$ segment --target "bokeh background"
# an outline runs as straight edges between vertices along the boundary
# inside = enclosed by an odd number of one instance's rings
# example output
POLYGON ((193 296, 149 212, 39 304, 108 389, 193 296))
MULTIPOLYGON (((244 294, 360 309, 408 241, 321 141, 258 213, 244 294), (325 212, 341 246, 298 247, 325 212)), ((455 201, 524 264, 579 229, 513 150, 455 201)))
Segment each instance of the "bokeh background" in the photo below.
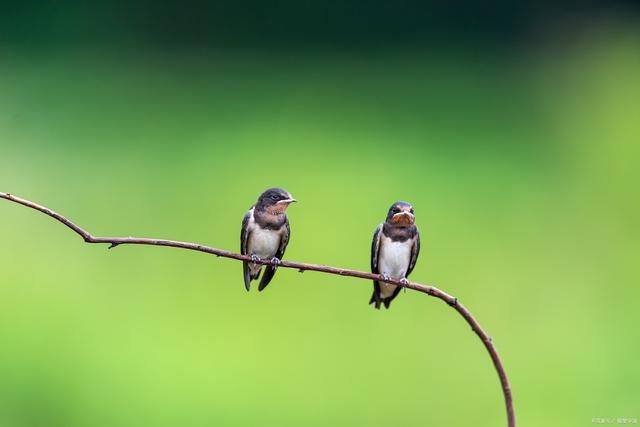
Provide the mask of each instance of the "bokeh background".
MULTIPOLYGON (((589 426, 595 418, 640 417, 639 321, 640 232, 640 18, 634 2, 583 2, 579 8, 551 3, 393 2, 182 2, 163 0, 159 2, 4 2, 0 16, 0 188, 55 209, 96 235, 146 236, 198 242, 226 249, 238 249, 240 218, 264 188, 282 185, 301 201, 289 210, 293 236, 285 258, 367 270, 371 235, 393 201, 406 200, 414 204, 424 247, 411 279, 441 287, 465 303, 495 340, 512 383, 520 426, 589 426)), ((483 346, 459 316, 438 300, 412 292, 400 295, 389 311, 376 311, 367 305, 372 286, 363 280, 282 269, 264 293, 244 291, 239 262, 171 248, 90 246, 47 216, 0 200, 0 425, 9 427, 274 426, 506 426, 499 381, 483 346)))

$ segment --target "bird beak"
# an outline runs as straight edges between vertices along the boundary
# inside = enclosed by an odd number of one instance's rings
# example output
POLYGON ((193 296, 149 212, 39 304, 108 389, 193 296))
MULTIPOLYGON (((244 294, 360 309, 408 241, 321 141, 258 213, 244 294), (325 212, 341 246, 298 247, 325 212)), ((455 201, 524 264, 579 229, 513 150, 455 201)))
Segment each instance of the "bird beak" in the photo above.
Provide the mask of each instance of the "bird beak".
POLYGON ((294 202, 297 202, 297 200, 293 198, 287 198, 289 199, 284 199, 277 202, 276 204, 284 204, 288 205, 294 202))
POLYGON ((401 224, 410 225, 414 224, 415 219, 414 215, 407 211, 403 211, 393 215, 392 220, 393 223, 401 224))

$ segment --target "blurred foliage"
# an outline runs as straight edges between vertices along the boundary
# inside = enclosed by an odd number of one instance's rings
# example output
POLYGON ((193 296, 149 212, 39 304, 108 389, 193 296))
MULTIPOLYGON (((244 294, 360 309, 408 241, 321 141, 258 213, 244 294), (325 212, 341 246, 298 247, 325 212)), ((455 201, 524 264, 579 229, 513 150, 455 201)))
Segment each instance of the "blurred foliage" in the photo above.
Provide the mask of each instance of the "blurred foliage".
MULTIPOLYGON (((463 300, 494 339, 511 379, 520 425, 585 426, 595 417, 640 416, 638 305, 640 206, 637 195, 640 128, 640 40, 638 32, 606 29, 567 46, 522 53, 415 51, 355 55, 310 52, 306 55, 220 52, 198 55, 123 54, 107 58, 90 52, 42 56, 5 56, 0 66, 0 188, 56 209, 96 235, 135 235, 192 241, 237 250, 241 217, 264 187, 282 185, 302 202, 289 209, 293 235, 285 258, 367 270, 371 235, 393 201, 406 200, 414 204, 424 246, 412 279, 438 286, 463 300)), ((391 310, 377 312, 367 305, 372 285, 361 280, 281 269, 266 292, 244 292, 239 262, 166 248, 87 246, 70 231, 41 214, 3 201, 0 205, 0 343, 0 426, 263 426, 504 425, 504 407, 497 377, 483 346, 460 318, 441 302, 412 292, 400 295, 391 310)))
POLYGON ((161 50, 204 48, 253 47, 287 49, 303 49, 323 47, 331 49, 374 49, 384 46, 391 48, 419 45, 442 46, 451 43, 470 45, 515 45, 555 26, 572 31, 580 21, 610 15, 638 19, 640 8, 637 0, 583 0, 579 2, 556 0, 485 1, 461 0, 454 2, 426 0, 374 1, 351 0, 329 1, 302 1, 219 0, 215 1, 141 0, 134 2, 123 0, 4 0, 0 6, 0 47, 4 45, 40 50, 56 49, 61 46, 106 45, 127 48, 134 46, 152 47, 161 50))

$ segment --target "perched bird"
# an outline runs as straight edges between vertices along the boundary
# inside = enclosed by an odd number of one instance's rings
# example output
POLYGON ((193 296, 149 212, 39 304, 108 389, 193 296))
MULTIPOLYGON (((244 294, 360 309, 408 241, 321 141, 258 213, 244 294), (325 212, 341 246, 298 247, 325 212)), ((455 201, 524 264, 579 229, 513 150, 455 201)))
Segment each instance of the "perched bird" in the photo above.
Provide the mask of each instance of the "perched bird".
MULTIPOLYGON (((270 188, 263 192, 259 197, 255 205, 250 208, 243 218, 241 233, 241 254, 250 255, 253 262, 243 262, 243 269, 245 288, 249 291, 251 281, 259 278, 263 265, 254 262, 263 259, 269 259, 278 264, 283 256, 290 238, 290 228, 288 219, 285 212, 289 205, 296 201, 288 192, 280 188, 270 188)), ((268 265, 258 287, 260 292, 269 284, 275 273, 277 266, 268 265)))
MULTIPOLYGON (((399 279, 404 284, 408 283, 407 278, 414 268, 420 249, 420 242, 419 233, 415 224, 414 208, 408 203, 404 202, 396 202, 390 207, 384 224, 380 224, 374 233, 371 251, 371 272, 382 275, 386 279, 399 279)), ((374 280, 374 289, 369 304, 375 304, 375 308, 379 310, 382 303, 388 309, 392 300, 396 297, 400 290, 398 286, 374 280)))

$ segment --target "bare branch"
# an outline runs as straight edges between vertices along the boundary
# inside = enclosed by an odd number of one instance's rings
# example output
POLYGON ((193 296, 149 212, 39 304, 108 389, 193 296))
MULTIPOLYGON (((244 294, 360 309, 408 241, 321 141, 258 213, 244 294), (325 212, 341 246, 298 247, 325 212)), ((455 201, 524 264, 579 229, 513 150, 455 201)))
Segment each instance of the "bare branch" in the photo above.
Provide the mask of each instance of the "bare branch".
MULTIPOLYGON (((398 279, 390 279, 386 280, 380 275, 367 272, 345 269, 322 265, 282 260, 277 267, 297 269, 299 272, 310 271, 381 281, 415 290, 437 298, 445 302, 456 310, 465 320, 480 339, 489 353, 500 380, 506 406, 508 426, 515 427, 516 423, 511 390, 507 376, 499 356, 492 340, 482 328, 467 308, 454 297, 435 287, 411 282, 404 285, 398 279)), ((250 256, 240 254, 199 244, 169 240, 131 237, 95 237, 63 216, 43 206, 7 193, 0 192, 0 197, 7 200, 23 205, 41 212, 59 221, 82 237, 85 242, 110 244, 109 249, 125 244, 166 246, 199 251, 222 257, 235 259, 241 261, 252 261, 250 256)), ((264 259, 256 262, 266 265, 274 265, 271 260, 264 259)))

